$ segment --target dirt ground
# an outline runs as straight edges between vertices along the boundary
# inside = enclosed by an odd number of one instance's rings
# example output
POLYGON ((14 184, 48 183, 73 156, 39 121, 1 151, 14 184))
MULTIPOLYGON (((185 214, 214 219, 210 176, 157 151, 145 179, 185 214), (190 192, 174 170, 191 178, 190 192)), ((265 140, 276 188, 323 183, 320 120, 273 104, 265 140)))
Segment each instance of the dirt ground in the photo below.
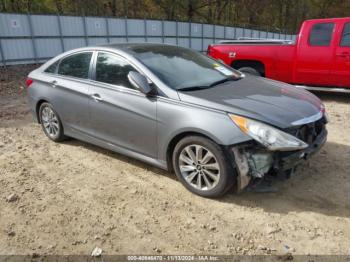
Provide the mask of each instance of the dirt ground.
POLYGON ((66 254, 90 254, 95 247, 100 247, 104 254, 321 254, 350 254, 350 96, 316 94, 324 101, 332 122, 328 125, 329 139, 324 148, 307 164, 303 165, 292 179, 277 184, 279 191, 275 193, 244 193, 240 195, 230 194, 219 200, 205 199, 191 194, 176 179, 174 175, 146 164, 100 148, 72 139, 60 144, 51 142, 45 136, 38 124, 33 123, 27 105, 24 84, 24 75, 34 67, 3 68, 0 72, 0 254, 66 254))

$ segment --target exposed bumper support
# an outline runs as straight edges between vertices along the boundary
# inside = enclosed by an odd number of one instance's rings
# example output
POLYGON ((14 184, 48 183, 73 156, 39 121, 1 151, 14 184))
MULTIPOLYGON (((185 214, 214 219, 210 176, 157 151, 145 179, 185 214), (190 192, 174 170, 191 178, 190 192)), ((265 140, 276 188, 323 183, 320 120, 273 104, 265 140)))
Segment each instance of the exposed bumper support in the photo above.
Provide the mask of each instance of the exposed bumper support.
POLYGON ((235 162, 238 175, 238 183, 237 190, 238 192, 242 191, 245 187, 247 187, 252 179, 262 179, 270 170, 273 165, 273 153, 268 151, 256 151, 252 152, 252 151, 243 147, 233 147, 232 151, 234 155, 235 162))
POLYGON ((249 169, 248 162, 247 158, 245 154, 241 152, 239 148, 233 147, 232 150, 234 157, 236 165, 236 169, 238 173, 237 182, 237 191, 239 192, 243 190, 249 183, 251 179, 251 177, 249 174, 249 169))
POLYGON ((242 145, 238 147, 232 147, 231 149, 233 153, 236 169, 238 174, 237 181, 238 179, 237 191, 239 192, 246 188, 252 181, 261 180, 267 175, 284 175, 287 179, 296 166, 307 159, 320 150, 320 149, 325 143, 327 139, 327 131, 325 128, 317 137, 313 143, 303 150, 288 152, 273 152, 266 150, 257 150, 253 147, 248 145, 242 145))
POLYGON ((280 156, 279 167, 280 170, 288 170, 294 167, 299 164, 305 160, 309 159, 309 158, 320 150, 325 143, 327 139, 327 131, 325 128, 312 144, 308 145, 310 146, 305 149, 300 151, 298 151, 287 156, 280 156))

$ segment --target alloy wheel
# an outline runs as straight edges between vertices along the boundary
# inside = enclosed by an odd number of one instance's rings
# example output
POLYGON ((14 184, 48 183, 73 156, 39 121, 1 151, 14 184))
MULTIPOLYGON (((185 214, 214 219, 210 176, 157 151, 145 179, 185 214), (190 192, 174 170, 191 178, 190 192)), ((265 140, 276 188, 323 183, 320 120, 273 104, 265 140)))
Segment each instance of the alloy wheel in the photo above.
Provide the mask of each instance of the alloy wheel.
POLYGON ((45 106, 42 110, 41 117, 42 123, 45 130, 48 135, 53 138, 56 137, 59 132, 60 127, 59 124, 58 119, 55 113, 49 106, 45 106))
POLYGON ((185 147, 181 152, 179 156, 179 167, 181 174, 187 183, 198 190, 209 190, 213 188, 218 184, 220 177, 220 167, 218 162, 216 158, 212 152, 206 148, 200 145, 193 144, 185 147))

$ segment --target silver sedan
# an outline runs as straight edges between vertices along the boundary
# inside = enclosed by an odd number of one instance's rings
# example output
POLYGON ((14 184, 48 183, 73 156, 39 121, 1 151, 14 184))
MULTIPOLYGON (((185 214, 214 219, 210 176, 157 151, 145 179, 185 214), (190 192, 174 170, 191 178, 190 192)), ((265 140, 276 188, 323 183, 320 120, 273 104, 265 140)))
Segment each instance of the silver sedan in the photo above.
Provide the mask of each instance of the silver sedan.
POLYGON ((119 44, 75 49, 57 56, 29 74, 27 81, 29 103, 35 120, 42 125, 43 130, 49 139, 58 142, 70 137, 82 140, 140 160, 175 173, 184 186, 196 194, 207 197, 219 197, 233 187, 238 191, 258 182, 271 175, 280 175, 289 176, 298 164, 317 151, 326 141, 327 132, 325 127, 327 119, 324 107, 320 100, 309 92, 296 89, 286 84, 258 77, 243 74, 198 52, 185 48, 169 45, 149 43, 145 44, 119 44))

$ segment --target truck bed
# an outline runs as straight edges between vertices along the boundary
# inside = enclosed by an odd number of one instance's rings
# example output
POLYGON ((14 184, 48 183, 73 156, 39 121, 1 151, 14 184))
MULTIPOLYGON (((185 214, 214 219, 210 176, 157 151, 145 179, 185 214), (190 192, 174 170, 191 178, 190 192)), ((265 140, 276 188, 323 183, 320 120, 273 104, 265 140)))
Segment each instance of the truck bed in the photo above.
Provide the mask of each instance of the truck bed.
POLYGON ((252 45, 287 45, 294 44, 294 41, 292 40, 285 40, 269 39, 249 38, 240 38, 242 39, 232 40, 223 40, 219 41, 219 44, 223 44, 228 45, 226 44, 239 45, 245 45, 243 44, 252 45))
POLYGON ((221 61, 230 66, 237 69, 243 66, 240 63, 241 60, 248 61, 255 61, 259 64, 261 60, 264 64, 264 69, 263 76, 274 79, 286 82, 291 82, 292 78, 293 58, 296 47, 293 41, 277 40, 250 40, 237 40, 223 41, 217 44, 209 45, 207 51, 210 56, 221 61), (252 53, 252 46, 254 51, 252 53))

